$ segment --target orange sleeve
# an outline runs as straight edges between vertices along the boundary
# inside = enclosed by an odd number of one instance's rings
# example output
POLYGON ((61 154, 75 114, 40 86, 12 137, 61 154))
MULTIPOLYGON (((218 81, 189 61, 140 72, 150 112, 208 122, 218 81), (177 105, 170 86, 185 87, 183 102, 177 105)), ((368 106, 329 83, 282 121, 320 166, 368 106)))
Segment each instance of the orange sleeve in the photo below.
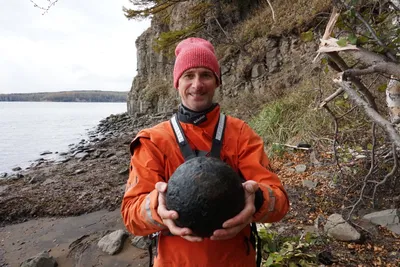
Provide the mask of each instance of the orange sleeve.
POLYGON ((133 235, 143 236, 165 229, 161 219, 157 213, 158 201, 158 192, 155 188, 156 182, 164 181, 164 155, 149 138, 137 136, 131 145, 131 150, 132 154, 130 164, 130 170, 125 192, 122 203, 121 210, 123 220, 126 227, 133 235))
POLYGON ((264 146, 263 141, 245 122, 241 129, 241 133, 238 139, 239 144, 238 167, 241 173, 246 180, 253 180, 257 182, 263 193, 264 201, 261 207, 254 215, 253 221, 262 223, 267 222, 275 222, 281 220, 289 210, 289 201, 285 190, 281 182, 276 174, 272 172, 268 158, 264 151, 264 146))

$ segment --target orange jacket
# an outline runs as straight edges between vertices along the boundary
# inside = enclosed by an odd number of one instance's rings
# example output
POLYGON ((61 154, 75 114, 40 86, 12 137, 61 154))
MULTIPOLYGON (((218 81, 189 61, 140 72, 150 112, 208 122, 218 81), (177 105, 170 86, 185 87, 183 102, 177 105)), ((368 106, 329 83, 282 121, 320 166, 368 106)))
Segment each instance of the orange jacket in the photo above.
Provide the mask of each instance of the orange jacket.
MULTIPOLYGON (((132 143, 130 148, 132 153, 129 177, 121 208, 122 216, 127 229, 135 235, 144 236, 155 232, 162 231, 158 242, 158 254, 155 259, 154 266, 194 267, 249 266, 255 266, 255 252, 249 241, 250 233, 250 226, 244 229, 232 239, 219 241, 213 241, 207 238, 200 242, 190 242, 180 237, 164 234, 166 229, 157 213, 158 193, 154 187, 157 182, 162 181, 167 182, 176 169, 184 160, 169 121, 165 121, 151 128, 140 131, 132 143)), ((253 216, 253 222, 277 222, 287 213, 289 206, 287 195, 277 175, 271 172, 269 166, 269 161, 265 153, 262 139, 244 122, 233 117, 227 116, 226 125, 221 153, 221 159, 232 167, 235 171, 239 171, 246 180, 250 179, 256 181, 263 192, 264 202, 261 207, 253 216)), ((207 120, 198 125, 181 122, 182 128, 188 141, 193 149, 205 151, 210 151, 215 127, 218 121, 220 110, 219 105, 207 114, 207 120)))

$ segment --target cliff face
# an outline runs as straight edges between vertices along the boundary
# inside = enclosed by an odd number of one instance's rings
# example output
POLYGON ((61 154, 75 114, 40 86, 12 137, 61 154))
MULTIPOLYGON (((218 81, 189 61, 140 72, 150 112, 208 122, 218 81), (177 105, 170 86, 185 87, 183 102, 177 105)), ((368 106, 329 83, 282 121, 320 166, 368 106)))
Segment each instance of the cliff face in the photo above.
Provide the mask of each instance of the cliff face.
POLYGON ((150 86, 156 80, 162 80, 167 84, 172 71, 172 66, 166 62, 164 57, 158 54, 152 50, 154 38, 157 34, 157 28, 153 26, 147 30, 136 40, 137 56, 137 74, 133 81, 131 89, 128 95, 128 114, 135 116, 139 113, 152 112, 158 112, 165 111, 168 107, 162 104, 164 102, 162 98, 156 100, 157 102, 155 106, 150 99, 146 97, 146 93, 155 89, 150 86))
MULTIPOLYGON (((314 68, 319 69, 312 61, 318 48, 318 38, 313 37, 315 41, 307 42, 300 40, 298 29, 275 33, 262 36, 256 36, 248 41, 239 43, 237 39, 242 38, 234 34, 238 34, 237 27, 253 17, 258 8, 253 4, 249 3, 245 14, 239 12, 236 4, 225 5, 219 4, 203 18, 204 26, 201 31, 193 35, 208 39, 215 45, 222 72, 222 84, 218 93, 217 101, 221 102, 238 97, 244 94, 249 94, 271 100, 283 95, 290 90, 305 77, 309 77, 314 68)), ((163 53, 156 53, 153 48, 157 37, 163 32, 185 28, 190 7, 203 1, 191 0, 177 4, 172 10, 168 25, 164 23, 156 15, 153 19, 151 27, 138 38, 136 42, 137 49, 138 69, 137 75, 134 79, 128 99, 128 111, 130 115, 135 116, 142 113, 155 113, 172 111, 179 102, 179 97, 172 84, 172 74, 174 58, 163 53)), ((268 27, 263 24, 258 27, 268 27)))

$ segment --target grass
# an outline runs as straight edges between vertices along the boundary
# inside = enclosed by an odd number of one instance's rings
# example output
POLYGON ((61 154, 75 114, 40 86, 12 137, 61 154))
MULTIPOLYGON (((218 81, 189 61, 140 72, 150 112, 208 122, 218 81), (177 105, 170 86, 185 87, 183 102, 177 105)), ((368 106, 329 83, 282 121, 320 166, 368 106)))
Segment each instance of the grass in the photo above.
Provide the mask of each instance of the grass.
POLYGON ((332 122, 324 110, 315 110, 312 99, 317 95, 317 91, 311 91, 308 86, 307 80, 289 94, 270 103, 266 104, 258 114, 250 120, 249 124, 264 140, 268 148, 274 143, 298 142, 302 141, 311 143, 316 135, 326 134, 333 131, 332 126, 332 122))
MULTIPOLYGON (((246 43, 248 41, 258 37, 282 35, 282 34, 290 32, 294 29, 298 29, 302 32, 302 27, 315 22, 315 18, 320 15, 329 12, 331 8, 331 0, 305 0, 289 1, 290 3, 286 0, 279 0, 272 3, 275 17, 275 21, 273 20, 272 9, 266 4, 251 16, 251 18, 245 21, 237 27, 235 36, 238 36, 241 41, 246 43)), ((325 14, 326 17, 329 17, 329 14, 325 14)))

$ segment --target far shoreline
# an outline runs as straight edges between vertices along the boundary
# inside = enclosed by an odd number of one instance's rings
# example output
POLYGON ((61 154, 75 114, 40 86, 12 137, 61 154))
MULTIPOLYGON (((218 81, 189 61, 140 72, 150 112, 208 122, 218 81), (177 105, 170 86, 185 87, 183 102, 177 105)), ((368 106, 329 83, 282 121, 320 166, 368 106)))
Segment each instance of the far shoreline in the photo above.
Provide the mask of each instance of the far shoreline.
POLYGON ((12 102, 16 101, 21 102, 106 102, 122 102, 120 103, 127 102, 129 91, 116 91, 84 90, 77 91, 64 91, 52 92, 18 93, 0 94, 0 102, 12 102))
POLYGON ((27 101, 21 100, 15 101, 11 100, 11 101, 0 100, 0 102, 7 103, 21 103, 32 102, 36 103, 40 102, 45 103, 126 103, 126 101, 43 101, 25 100, 27 101))
MULTIPOLYGON (((121 106, 126 102, 66 102, 44 101, 0 101, 6 103, 17 103, 18 107, 19 104, 44 102, 58 105, 60 103, 70 103, 74 105, 87 104, 99 104, 108 106, 109 105, 119 105, 122 112, 116 111, 116 108, 111 108, 109 113, 98 118, 94 125, 93 120, 90 126, 86 126, 82 125, 83 131, 76 132, 74 140, 65 140, 59 144, 63 144, 63 147, 48 146, 39 148, 36 152, 31 150, 29 154, 30 158, 26 158, 15 161, 16 160, 7 161, 7 158, 3 158, 0 170, 0 180, 11 178, 21 178, 18 174, 22 172, 26 172, 44 162, 57 164, 63 161, 66 155, 70 154, 74 147, 81 146, 83 141, 88 143, 90 140, 90 136, 94 134, 104 120, 106 120, 112 116, 117 116, 127 114, 126 107, 121 106)), ((69 104, 60 104, 67 108, 69 104)), ((7 151, 11 151, 6 149, 6 155, 8 155, 7 151)))

